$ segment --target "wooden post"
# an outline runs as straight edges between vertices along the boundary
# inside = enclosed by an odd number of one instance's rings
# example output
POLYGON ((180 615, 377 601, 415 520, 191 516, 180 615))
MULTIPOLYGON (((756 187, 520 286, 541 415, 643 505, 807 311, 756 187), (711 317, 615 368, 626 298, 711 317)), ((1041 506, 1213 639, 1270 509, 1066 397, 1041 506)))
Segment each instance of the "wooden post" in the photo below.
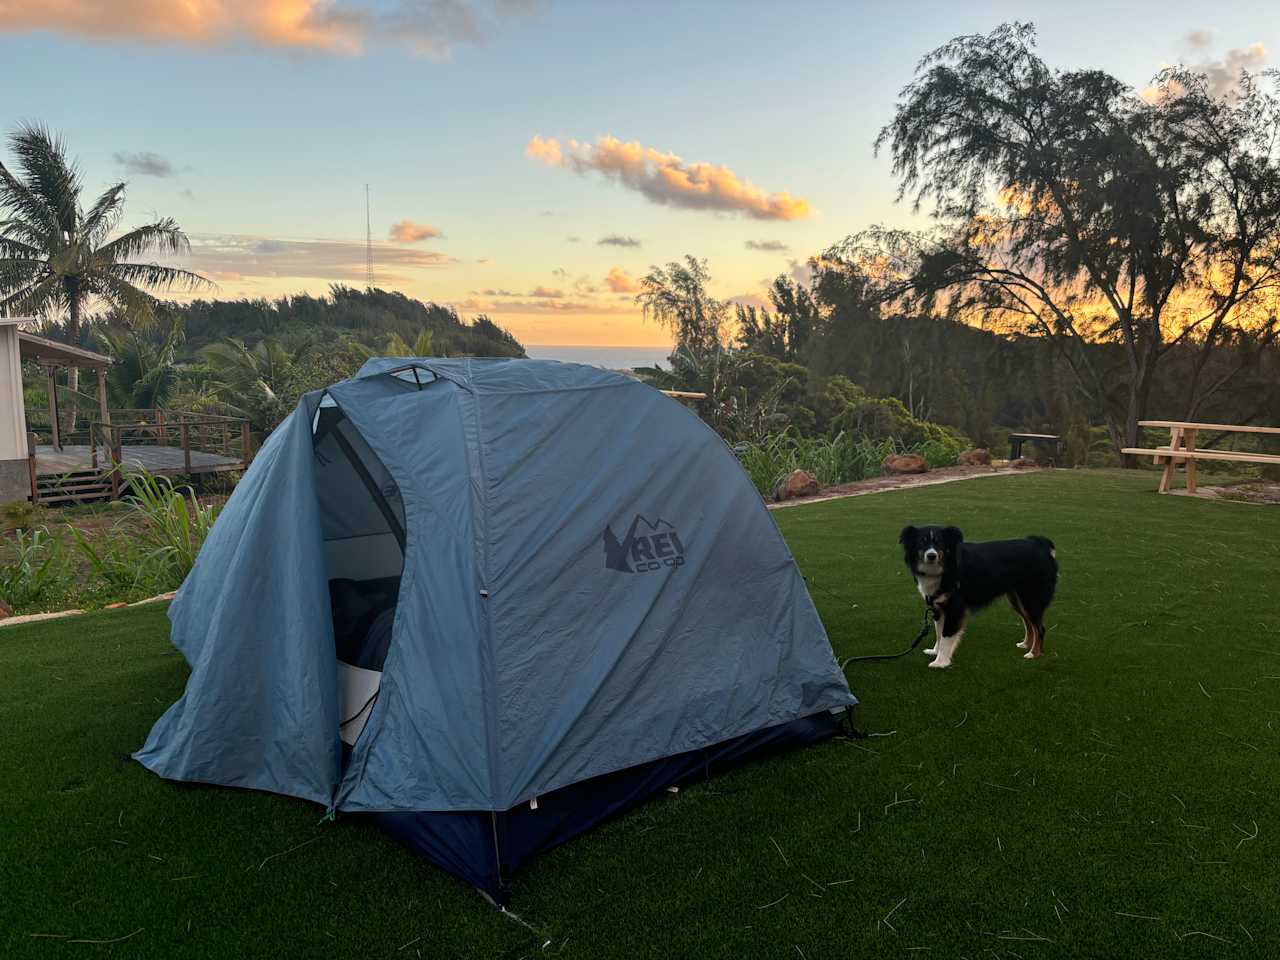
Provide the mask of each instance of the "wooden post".
POLYGON ((164 412, 162 409, 157 409, 155 414, 158 430, 159 444, 162 446, 167 446, 167 429, 166 431, 164 412))
POLYGON ((100 367, 97 370, 97 380, 99 411, 100 421, 104 423, 110 423, 110 418, 107 397, 107 393, 106 368, 100 367))
POLYGON ((184 465, 186 473, 190 475, 191 467, 191 459, 190 440, 189 425, 185 419, 181 423, 180 429, 181 435, 181 443, 184 456, 184 465))
POLYGON ((61 450, 60 433, 56 390, 55 367, 46 364, 47 382, 47 387, 49 399, 49 408, 51 424, 51 441, 55 450, 61 450))
POLYGON ((111 488, 113 501, 119 499, 121 487, 120 480, 122 457, 122 444, 113 427, 106 427, 107 435, 107 443, 111 460, 111 488))
POLYGON ((243 467, 247 467, 250 459, 250 423, 246 420, 241 423, 241 458, 243 467))
POLYGON ((38 504, 39 500, 38 477, 37 469, 36 446, 36 435, 28 433, 28 462, 31 493, 30 497, 33 504, 38 504))
MULTIPOLYGON (((1176 467, 1176 459, 1170 454, 1158 487, 1158 493, 1167 493, 1171 485, 1176 467)), ((1182 429, 1178 427, 1171 428, 1170 450, 1175 451, 1179 449, 1182 437, 1182 429)))
MULTIPOLYGON (((1196 459, 1188 458, 1186 464, 1186 487, 1189 494, 1196 494, 1196 459)), ((1196 448, 1197 429, 1188 429, 1185 434, 1184 448, 1193 452, 1196 448)))

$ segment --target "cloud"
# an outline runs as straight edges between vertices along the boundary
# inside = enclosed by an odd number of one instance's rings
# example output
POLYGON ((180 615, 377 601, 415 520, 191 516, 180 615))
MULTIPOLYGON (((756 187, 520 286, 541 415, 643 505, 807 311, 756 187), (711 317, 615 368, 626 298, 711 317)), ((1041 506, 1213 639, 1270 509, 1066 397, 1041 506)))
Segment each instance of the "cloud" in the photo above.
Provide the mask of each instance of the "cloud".
POLYGON ((568 236, 567 238, 568 242, 572 243, 576 243, 580 242, 581 237, 577 236, 568 236))
POLYGON ((1214 33, 1213 29, 1196 29, 1187 34, 1185 39, 1187 44, 1194 49, 1206 49, 1212 45, 1214 33))
POLYGON ((726 298, 729 303, 746 307, 754 307, 758 309, 768 309, 770 305, 769 301, 762 295, 755 293, 743 293, 726 298))
POLYGON ((539 285, 527 295, 534 298, 561 299, 566 295, 564 290, 555 288, 550 288, 539 285))
POLYGON ((742 179, 726 166, 701 162, 688 164, 675 154, 664 153, 636 142, 625 143, 611 136, 602 136, 593 144, 570 140, 563 145, 558 140, 535 135, 526 146, 526 155, 550 166, 563 167, 581 175, 594 171, 640 193, 653 202, 692 209, 744 214, 761 220, 792 220, 807 217, 811 212, 810 203, 785 191, 770 194, 742 179))
MULTIPOLYGON (((190 254, 181 258, 182 266, 210 276, 235 274, 237 278, 312 278, 333 281, 363 282, 365 277, 365 244, 361 242, 301 239, 284 239, 235 235, 193 235, 190 254)), ((374 270, 377 283, 404 282, 412 278, 404 272, 444 267, 457 262, 454 258, 439 252, 374 244, 374 270)))
POLYGON ((588 301, 544 299, 522 300, 485 300, 470 298, 452 303, 455 308, 490 313, 569 313, 592 312, 617 312, 615 308, 608 306, 602 306, 588 301))
POLYGON ((641 246, 641 241, 629 236, 615 235, 606 236, 597 241, 597 245, 612 246, 634 248, 641 246))
POLYGON ((1245 48, 1229 50, 1223 59, 1197 65, 1195 69, 1207 75, 1210 93, 1215 96, 1222 96, 1235 89, 1242 71, 1251 70, 1261 67, 1269 58, 1268 51, 1260 41, 1245 48))
POLYGON ((442 237, 442 232, 437 228, 430 225, 417 223, 409 218, 397 222, 389 230, 389 240, 401 243, 415 243, 430 239, 442 237))
MULTIPOLYGON (((1236 90, 1242 71, 1256 71, 1269 61, 1270 55, 1263 43, 1257 42, 1243 48, 1235 48, 1228 50, 1224 57, 1192 64, 1189 69, 1206 77, 1208 93, 1214 97, 1226 96, 1236 90)), ((1139 92, 1140 97, 1150 103, 1156 103, 1165 92, 1174 97, 1180 96, 1185 90, 1175 80, 1163 89, 1152 84, 1139 92)), ((1203 49, 1211 40, 1206 31, 1195 31, 1186 38, 1193 47, 1203 49)))
POLYGON ((615 293, 633 293, 640 290, 640 284, 620 267, 615 265, 609 271, 604 281, 611 291, 615 293))
POLYGON ((789 249, 787 245, 777 240, 746 240, 744 246, 750 250, 768 252, 781 252, 789 249))
POLYGON ((163 178, 172 177, 178 172, 170 161, 153 152, 147 151, 138 152, 113 152, 113 158, 116 163, 124 167, 127 173, 142 176, 153 176, 163 178))
POLYGON ((193 191, 188 188, 180 191, 178 195, 187 200, 194 201, 195 197, 193 191))
POLYGON ((246 40, 265 47, 298 48, 348 55, 360 54, 370 42, 396 42, 419 54, 446 57, 455 44, 482 44, 512 20, 533 15, 541 5, 533 0, 394 0, 388 4, 367 0, 204 0, 176 3, 171 0, 6 0, 0 3, 0 34, 42 30, 94 40, 130 40, 191 45, 214 45, 246 40))
POLYGON ((502 289, 489 288, 480 292, 485 296, 490 297, 510 297, 519 296, 515 292, 502 289))
POLYGON ((807 289, 812 288, 815 272, 810 261, 806 260, 788 259, 789 273, 792 280, 797 284, 807 289))

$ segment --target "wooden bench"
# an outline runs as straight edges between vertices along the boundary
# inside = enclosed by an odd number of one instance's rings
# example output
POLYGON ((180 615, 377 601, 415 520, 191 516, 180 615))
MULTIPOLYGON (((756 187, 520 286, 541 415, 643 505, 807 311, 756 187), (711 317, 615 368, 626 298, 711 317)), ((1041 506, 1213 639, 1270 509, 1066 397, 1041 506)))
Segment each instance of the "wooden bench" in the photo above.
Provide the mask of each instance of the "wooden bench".
POLYGON ((1010 453, 1010 461, 1021 459, 1023 442, 1028 442, 1041 445, 1052 446, 1054 453, 1054 464, 1056 465, 1061 456, 1061 437, 1057 435, 1051 435, 1019 432, 1009 433, 1010 453))
POLYGON ((1170 429, 1170 445, 1153 448, 1123 448, 1122 454, 1151 456, 1155 465, 1166 463, 1158 487, 1159 493, 1169 493, 1177 464, 1185 462, 1187 491, 1194 494, 1196 490, 1196 463, 1202 460, 1280 465, 1280 455, 1199 449, 1196 445, 1199 433, 1203 431, 1271 435, 1280 436, 1280 427, 1269 427, 1155 420, 1139 421, 1139 426, 1170 429))

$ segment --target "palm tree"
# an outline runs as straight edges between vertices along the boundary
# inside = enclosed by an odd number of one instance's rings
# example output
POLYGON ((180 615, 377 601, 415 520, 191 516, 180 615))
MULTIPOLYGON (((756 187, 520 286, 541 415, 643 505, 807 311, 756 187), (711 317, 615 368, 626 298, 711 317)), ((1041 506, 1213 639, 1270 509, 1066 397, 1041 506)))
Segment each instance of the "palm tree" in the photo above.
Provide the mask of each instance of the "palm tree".
POLYGON ((267 336, 249 349, 240 339, 232 338, 205 346, 199 352, 210 373, 207 385, 219 399, 250 417, 257 425, 272 426, 287 412, 283 396, 294 373, 295 358, 279 340, 267 336))
POLYGON ((163 406, 178 380, 180 370, 177 359, 177 352, 184 339, 184 326, 180 315, 173 313, 151 327, 144 329, 124 324, 94 326, 94 335, 103 342, 117 363, 108 371, 108 385, 112 400, 125 407, 140 408, 158 408, 163 406))
POLYGON ((419 332, 412 345, 408 344, 396 331, 388 336, 384 350, 385 356, 398 357, 428 357, 433 356, 433 330, 424 329, 419 332))
MULTIPOLYGON (((189 251, 189 241, 172 218, 163 218, 111 238, 122 216, 126 184, 122 181, 109 187, 86 212, 81 205, 82 182, 75 162, 68 157, 65 143, 41 125, 24 124, 8 137, 21 178, 0 163, 0 315, 66 315, 68 340, 78 344, 85 307, 91 299, 125 312, 135 324, 145 326, 154 321, 154 298, 148 291, 212 287, 209 280, 193 272, 133 259, 148 253, 177 254, 189 251)), ((68 381, 73 397, 78 386, 78 370, 71 368, 68 381)), ((75 418, 74 400, 69 416, 73 427, 75 418)))

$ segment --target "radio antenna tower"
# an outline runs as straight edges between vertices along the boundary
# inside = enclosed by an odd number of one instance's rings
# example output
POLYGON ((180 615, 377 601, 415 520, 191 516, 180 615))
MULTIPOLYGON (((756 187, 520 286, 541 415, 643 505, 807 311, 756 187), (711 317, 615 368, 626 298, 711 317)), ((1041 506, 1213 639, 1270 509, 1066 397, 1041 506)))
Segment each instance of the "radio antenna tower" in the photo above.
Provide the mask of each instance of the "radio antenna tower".
POLYGON ((369 196, 369 184, 366 185, 366 288, 371 291, 374 287, 373 254, 370 211, 369 196))

